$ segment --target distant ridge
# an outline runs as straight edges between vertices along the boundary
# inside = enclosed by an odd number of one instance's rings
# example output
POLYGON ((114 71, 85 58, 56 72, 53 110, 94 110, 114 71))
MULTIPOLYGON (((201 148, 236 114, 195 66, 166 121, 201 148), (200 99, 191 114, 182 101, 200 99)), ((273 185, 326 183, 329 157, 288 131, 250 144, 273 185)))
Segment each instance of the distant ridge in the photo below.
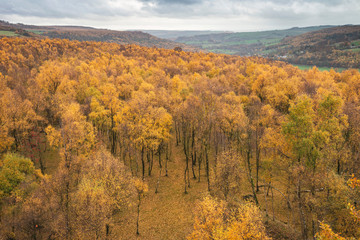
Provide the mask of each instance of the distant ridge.
POLYGON ((165 39, 162 39, 140 31, 120 31, 104 29, 99 29, 91 27, 77 26, 44 26, 28 25, 20 23, 14 24, 4 21, 0 21, 0 37, 8 36, 9 37, 15 36, 20 37, 28 37, 43 38, 48 37, 53 39, 56 38, 73 40, 84 41, 111 42, 121 44, 135 44, 148 47, 155 47, 171 49, 178 47, 186 51, 198 51, 197 47, 188 46, 184 44, 165 39))
POLYGON ((207 34, 188 37, 178 37, 175 41, 197 47, 211 52, 245 56, 259 56, 301 65, 314 65, 324 67, 360 68, 360 25, 346 25, 342 26, 322 25, 324 26, 300 27, 295 27, 284 30, 277 30, 252 32, 207 34))
POLYGON ((193 30, 141 30, 144 32, 148 33, 157 37, 166 39, 175 40, 180 37, 189 37, 201 35, 215 34, 222 33, 233 33, 229 31, 215 31, 197 30, 199 31, 193 30))
POLYGON ((334 26, 327 25, 325 26, 295 27, 283 30, 272 30, 252 32, 238 32, 230 33, 226 32, 222 33, 204 34, 202 35, 178 37, 175 41, 181 43, 187 44, 201 48, 211 52, 219 53, 223 53, 244 56, 262 55, 266 47, 279 43, 283 39, 290 36, 294 36, 313 31, 329 28, 334 26))
POLYGON ((278 44, 268 49, 269 51, 268 57, 276 59, 283 58, 285 57, 288 62, 299 64, 339 67, 352 68, 360 68, 360 25, 346 25, 323 29, 285 38, 278 44))

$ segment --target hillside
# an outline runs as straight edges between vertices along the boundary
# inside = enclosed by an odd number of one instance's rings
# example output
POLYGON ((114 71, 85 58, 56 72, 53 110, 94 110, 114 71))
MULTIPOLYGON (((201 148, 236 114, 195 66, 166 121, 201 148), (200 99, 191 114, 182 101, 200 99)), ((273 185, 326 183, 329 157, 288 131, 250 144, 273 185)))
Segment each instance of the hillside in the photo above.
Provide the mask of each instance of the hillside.
POLYGON ((299 64, 340 67, 351 68, 360 68, 360 26, 341 26, 337 27, 329 28, 311 32, 296 36, 284 38, 279 44, 267 48, 268 53, 266 56, 276 59, 282 59, 292 63, 299 64))
POLYGON ((294 28, 283 30, 262 31, 256 32, 245 32, 229 33, 207 34, 188 37, 178 37, 175 41, 198 47, 214 53, 223 53, 244 56, 261 55, 265 49, 267 47, 278 44, 280 42, 286 37, 299 35, 304 33, 313 31, 321 29, 325 29, 332 26, 315 26, 317 27, 294 28))
POLYGON ((17 36, 41 38, 47 37, 53 39, 57 38, 82 41, 87 41, 106 42, 122 44, 135 44, 148 47, 157 47, 171 49, 179 47, 186 51, 198 51, 195 47, 188 46, 184 44, 178 43, 168 40, 159 38, 144 32, 136 31, 119 31, 103 29, 98 29, 90 27, 74 26, 39 26, 20 24, 12 24, 4 21, 0 21, 0 36, 17 36))

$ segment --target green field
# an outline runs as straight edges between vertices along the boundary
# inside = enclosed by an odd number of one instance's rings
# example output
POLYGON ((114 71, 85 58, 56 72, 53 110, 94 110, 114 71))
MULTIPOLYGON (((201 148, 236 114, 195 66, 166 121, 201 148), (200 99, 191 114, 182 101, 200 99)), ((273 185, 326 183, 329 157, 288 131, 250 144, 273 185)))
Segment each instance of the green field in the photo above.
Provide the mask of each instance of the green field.
POLYGON ((32 30, 26 30, 29 32, 40 35, 44 33, 44 31, 32 30))
MULTIPOLYGON (((347 69, 345 68, 341 68, 325 67, 316 67, 321 71, 331 71, 329 70, 333 69, 337 72, 341 72, 347 69)), ((308 70, 313 68, 315 66, 307 65, 302 65, 292 64, 297 67, 301 70, 308 70)))
POLYGON ((231 55, 236 53, 236 51, 234 51, 226 49, 208 49, 208 51, 219 54, 227 54, 231 55))
POLYGON ((360 52, 360 48, 355 48, 351 49, 347 49, 346 51, 356 52, 360 52))
POLYGON ((20 36, 14 32, 10 31, 0 31, 0 36, 20 36))
POLYGON ((360 40, 356 40, 358 41, 353 41, 352 40, 351 45, 356 46, 360 46, 360 40))

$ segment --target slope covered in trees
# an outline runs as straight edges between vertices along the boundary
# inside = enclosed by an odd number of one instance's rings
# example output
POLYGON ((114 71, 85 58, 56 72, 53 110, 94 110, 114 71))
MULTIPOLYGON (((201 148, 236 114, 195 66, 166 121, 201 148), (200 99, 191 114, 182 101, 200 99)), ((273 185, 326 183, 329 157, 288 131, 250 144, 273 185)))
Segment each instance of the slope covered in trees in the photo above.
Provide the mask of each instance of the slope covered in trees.
POLYGON ((240 33, 224 33, 192 36, 178 37, 175 41, 195 46, 213 52, 244 56, 260 56, 283 61, 295 64, 325 67, 360 68, 360 26, 350 26, 325 26, 301 28, 294 28, 286 30, 279 30, 258 32, 240 33))
POLYGON ((360 68, 360 26, 354 26, 351 25, 347 26, 343 26, 324 29, 303 34, 298 36, 286 38, 282 41, 277 46, 269 47, 269 57, 273 57, 279 56, 286 57, 286 60, 292 63, 301 64, 323 66, 343 67, 348 68, 360 68))
POLYGON ((223 53, 244 56, 262 55, 267 53, 267 48, 277 44, 287 37, 300 35, 301 34, 331 27, 332 26, 315 26, 309 27, 300 28, 296 27, 284 30, 275 30, 252 32, 232 32, 204 34, 193 36, 179 36, 174 41, 198 47, 214 53, 223 53))
POLYGON ((15 38, 1 38, 0 43, 0 210, 1 238, 10 239, 168 239, 286 239, 329 239, 359 237, 358 183, 359 171, 360 72, 354 70, 321 72, 314 68, 308 71, 302 71, 290 65, 261 58, 244 58, 235 56, 199 53, 107 43, 62 40, 15 38))
POLYGON ((12 24, 4 21, 0 21, 0 37, 5 36, 17 36, 41 38, 47 37, 53 39, 59 38, 60 39, 65 39, 83 41, 87 41, 108 42, 122 44, 136 44, 141 46, 154 47, 158 47, 172 49, 176 47, 180 47, 185 50, 192 51, 198 50, 194 47, 164 39, 159 38, 144 32, 138 31, 119 31, 103 29, 98 29, 90 27, 74 26, 40 26, 20 24, 12 24))

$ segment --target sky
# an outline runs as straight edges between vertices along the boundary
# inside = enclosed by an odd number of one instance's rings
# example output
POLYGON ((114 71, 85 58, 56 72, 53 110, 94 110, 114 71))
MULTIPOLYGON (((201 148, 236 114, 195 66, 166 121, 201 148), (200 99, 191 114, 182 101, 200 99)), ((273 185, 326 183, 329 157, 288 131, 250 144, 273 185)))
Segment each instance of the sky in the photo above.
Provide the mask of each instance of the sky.
POLYGON ((360 24, 360 0, 0 0, 0 20, 5 20, 14 23, 19 23, 41 25, 77 25, 118 30, 199 30, 244 31, 254 31, 280 29, 309 26, 328 25, 360 24))

